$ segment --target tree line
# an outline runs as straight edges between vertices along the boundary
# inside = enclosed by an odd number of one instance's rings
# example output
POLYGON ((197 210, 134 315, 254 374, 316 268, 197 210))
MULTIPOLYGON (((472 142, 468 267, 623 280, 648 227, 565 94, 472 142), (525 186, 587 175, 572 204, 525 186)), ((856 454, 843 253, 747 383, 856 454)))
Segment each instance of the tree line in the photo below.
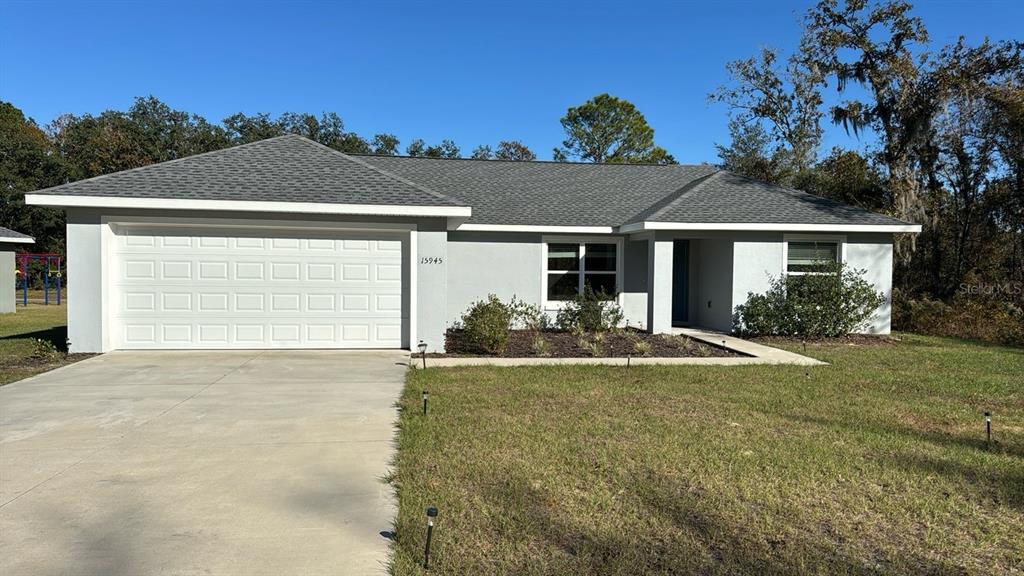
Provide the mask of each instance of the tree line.
MULTIPOLYGON (((128 110, 108 110, 99 114, 63 115, 42 127, 11 103, 0 101, 0 225, 33 235, 37 240, 34 250, 64 253, 64 220, 63 211, 24 205, 24 193, 69 182, 288 134, 298 134, 345 153, 440 158, 463 158, 462 149, 450 138, 433 144, 414 138, 403 148, 397 135, 381 132, 367 138, 345 129, 341 116, 334 112, 315 114, 288 112, 278 115, 236 113, 216 124, 197 114, 175 109, 153 96, 136 98, 128 110)), ((561 161, 674 163, 672 156, 654 143, 654 131, 632 103, 604 94, 568 110, 561 122, 567 134, 561 146, 552 153, 561 161)), ((511 139, 475 147, 467 157, 482 160, 533 161, 537 155, 519 140, 511 139)))
POLYGON ((732 80, 709 95, 709 100, 729 107, 731 143, 718 147, 723 167, 763 180, 796 188, 921 224, 924 232, 899 238, 896 284, 905 295, 925 295, 948 300, 964 292, 964 285, 1004 286, 1005 300, 1023 301, 1020 288, 1024 271, 1024 42, 1012 41, 969 43, 963 38, 947 46, 932 47, 925 24, 905 0, 823 0, 806 12, 799 46, 789 55, 766 47, 758 55, 726 65, 732 80), (853 137, 871 137, 864 153, 839 148, 820 154, 824 121, 842 127, 853 137), (826 106, 828 95, 839 101, 826 106))

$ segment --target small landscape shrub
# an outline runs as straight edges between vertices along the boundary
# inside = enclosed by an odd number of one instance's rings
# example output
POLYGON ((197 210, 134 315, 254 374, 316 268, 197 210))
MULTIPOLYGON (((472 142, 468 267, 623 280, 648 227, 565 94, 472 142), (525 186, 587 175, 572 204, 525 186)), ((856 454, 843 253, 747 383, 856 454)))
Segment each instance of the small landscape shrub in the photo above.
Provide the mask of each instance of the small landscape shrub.
POLYGON ((592 357, 599 357, 604 355, 604 351, 603 346, 601 342, 594 340, 596 341, 590 342, 589 351, 592 357))
POLYGON ((532 350, 535 355, 541 357, 546 357, 551 355, 551 344, 543 335, 537 334, 533 339, 531 343, 532 350))
POLYGON ((642 340, 638 340, 634 342, 633 347, 634 353, 641 356, 648 356, 650 353, 652 348, 650 343, 642 340))
POLYGON ((513 329, 520 329, 538 332, 543 331, 548 331, 551 327, 551 318, 543 311, 539 305, 528 303, 513 296, 508 306, 512 314, 512 320, 511 324, 513 329))
POLYGON ((703 343, 697 343, 695 353, 701 357, 707 357, 711 355, 711 348, 707 345, 703 343))
POLYGON ((51 341, 42 339, 35 339, 33 342, 33 348, 32 357, 39 359, 55 359, 61 356, 61 353, 55 345, 51 341))
POLYGON ((503 354, 506 348, 509 338, 509 332, 513 316, 512 310, 498 299, 496 295, 490 294, 487 299, 473 303, 468 310, 462 317, 462 325, 470 345, 479 351, 490 354, 503 354))
POLYGON ((621 308, 616 301, 617 295, 609 295, 601 291, 596 292, 587 284, 583 293, 578 295, 566 303, 556 316, 555 323, 559 329, 572 331, 577 329, 587 332, 604 332, 618 327, 622 322, 624 317, 621 308))
POLYGON ((841 263, 822 266, 817 273, 802 275, 784 275, 772 279, 770 289, 764 294, 749 294, 747 302, 736 308, 736 327, 740 332, 753 335, 780 335, 818 337, 839 337, 861 330, 875 310, 885 302, 884 295, 875 291, 873 285, 863 278, 865 271, 852 269, 841 263))

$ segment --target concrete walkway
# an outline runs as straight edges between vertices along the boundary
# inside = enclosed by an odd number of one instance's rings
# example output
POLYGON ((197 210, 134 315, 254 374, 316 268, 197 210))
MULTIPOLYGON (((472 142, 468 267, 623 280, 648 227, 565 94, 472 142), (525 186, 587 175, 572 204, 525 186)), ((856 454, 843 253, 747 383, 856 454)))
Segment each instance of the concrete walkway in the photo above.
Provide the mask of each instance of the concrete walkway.
POLYGON ((394 452, 395 402, 401 390, 409 355, 397 352, 228 351, 222 352, 118 352, 98 357, 0 388, 0 575, 118 575, 175 574, 249 575, 385 573, 389 543, 380 533, 391 530, 395 507, 392 489, 382 482, 394 452))
POLYGON ((825 365, 826 363, 812 358, 777 348, 772 347, 745 340, 726 333, 693 328, 673 328, 673 333, 684 335, 696 340, 724 347, 737 352, 742 353, 757 359, 763 364, 825 365))

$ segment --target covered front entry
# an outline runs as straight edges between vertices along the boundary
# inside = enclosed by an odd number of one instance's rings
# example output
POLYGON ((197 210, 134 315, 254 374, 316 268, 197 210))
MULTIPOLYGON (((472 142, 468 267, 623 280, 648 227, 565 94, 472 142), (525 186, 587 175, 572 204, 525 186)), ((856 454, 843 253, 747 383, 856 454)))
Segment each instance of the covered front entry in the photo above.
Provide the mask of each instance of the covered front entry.
MULTIPOLYGON (((626 266, 642 267, 646 256, 646 284, 637 290, 646 297, 647 330, 656 333, 672 333, 673 327, 694 327, 727 332, 732 329, 734 298, 734 271, 737 264, 734 258, 735 239, 729 235, 707 233, 686 235, 660 232, 634 241, 638 246, 630 253, 635 256, 626 266)), ((757 267, 769 266, 776 258, 759 254, 743 267, 743 272, 759 278, 767 274, 757 267)))
POLYGON ((673 245, 673 253, 672 316, 672 327, 685 326, 689 324, 690 292, 689 285, 690 281, 689 266, 689 240, 674 240, 673 245))
POLYGON ((401 348, 409 317, 403 290, 403 247, 408 244, 408 233, 383 232, 193 227, 114 226, 109 303, 112 347, 124 349, 401 348))

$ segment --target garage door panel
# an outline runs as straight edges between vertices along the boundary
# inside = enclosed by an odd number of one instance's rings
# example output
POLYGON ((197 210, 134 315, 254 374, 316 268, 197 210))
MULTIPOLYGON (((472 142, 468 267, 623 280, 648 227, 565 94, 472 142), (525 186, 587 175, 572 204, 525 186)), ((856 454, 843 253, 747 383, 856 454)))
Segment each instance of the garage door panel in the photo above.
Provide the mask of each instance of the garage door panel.
POLYGON ((112 316, 124 348, 400 347, 407 316, 402 313, 402 240, 369 233, 348 233, 306 238, 286 233, 273 237, 242 231, 236 235, 208 234, 196 229, 168 231, 149 229, 130 229, 115 241, 119 274, 115 282, 116 304, 112 316))

